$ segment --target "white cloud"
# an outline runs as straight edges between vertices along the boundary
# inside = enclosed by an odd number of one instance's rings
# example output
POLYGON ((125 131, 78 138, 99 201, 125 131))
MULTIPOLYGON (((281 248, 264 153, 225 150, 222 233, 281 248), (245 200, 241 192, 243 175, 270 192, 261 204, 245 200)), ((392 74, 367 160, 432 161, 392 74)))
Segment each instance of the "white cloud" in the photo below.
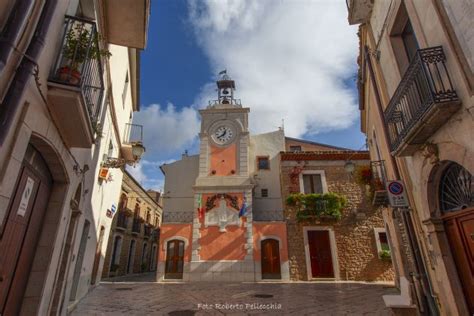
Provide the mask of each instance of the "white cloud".
MULTIPOLYGON (((188 0, 189 18, 194 27, 198 40, 211 62, 214 72, 227 68, 230 76, 237 82, 237 98, 241 98, 244 106, 251 107, 250 123, 252 132, 261 132, 276 129, 281 123, 281 119, 285 119, 285 131, 288 136, 299 137, 306 133, 311 134, 331 130, 347 128, 357 119, 356 95, 343 83, 356 72, 357 38, 357 28, 348 25, 346 8, 344 1, 321 1, 303 0, 295 1, 259 0, 228 0, 224 1, 206 0, 200 1, 188 0)), ((215 98, 215 92, 207 84, 197 98, 199 102, 215 98)))
POLYGON ((146 149, 144 158, 150 161, 149 157, 156 160, 159 157, 163 159, 168 155, 174 154, 178 150, 180 150, 186 146, 192 146, 194 141, 198 134, 200 125, 196 109, 189 107, 184 107, 178 110, 173 104, 169 103, 166 108, 162 108, 159 104, 153 104, 136 113, 134 117, 134 122, 144 126, 144 142, 146 149))

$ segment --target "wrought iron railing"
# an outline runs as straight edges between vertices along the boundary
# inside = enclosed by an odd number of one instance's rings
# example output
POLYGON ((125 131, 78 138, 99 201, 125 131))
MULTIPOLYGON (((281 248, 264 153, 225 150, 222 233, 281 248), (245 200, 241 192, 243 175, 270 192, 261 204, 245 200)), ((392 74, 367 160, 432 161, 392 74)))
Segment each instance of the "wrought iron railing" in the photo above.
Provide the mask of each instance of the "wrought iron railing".
POLYGON ((80 88, 82 95, 85 104, 93 126, 97 123, 104 92, 103 70, 100 58, 104 55, 98 46, 98 35, 95 22, 87 19, 65 15, 64 30, 62 36, 61 47, 55 64, 50 75, 49 81, 61 84, 80 88))
POLYGON ((150 237, 151 235, 152 230, 151 226, 148 225, 150 224, 145 224, 144 227, 144 236, 146 237, 150 237))
POLYGON ((139 218, 134 218, 133 221, 132 228, 132 232, 135 233, 140 233, 141 231, 141 223, 139 218))
POLYGON ((389 104, 384 114, 388 130, 390 140, 391 150, 395 151, 405 139, 410 131, 423 115, 433 104, 457 101, 458 97, 453 85, 445 63, 446 59, 442 46, 438 46, 433 48, 419 49, 404 75, 389 104))
POLYGON ((208 107, 210 107, 221 104, 230 104, 234 105, 238 107, 242 107, 241 100, 239 99, 228 98, 224 101, 220 100, 212 100, 208 101, 208 107))
POLYGON ((124 138, 123 143, 127 144, 131 144, 142 143, 143 141, 143 126, 138 124, 133 124, 127 123, 125 129, 124 138))
POLYGON ((126 214, 122 211, 119 211, 118 215, 117 213, 117 223, 116 225, 117 227, 126 229, 127 227, 127 218, 126 214))
POLYGON ((379 161, 371 161, 370 164, 372 172, 372 182, 375 190, 385 190, 385 185, 387 177, 386 178, 386 173, 383 159, 379 161))

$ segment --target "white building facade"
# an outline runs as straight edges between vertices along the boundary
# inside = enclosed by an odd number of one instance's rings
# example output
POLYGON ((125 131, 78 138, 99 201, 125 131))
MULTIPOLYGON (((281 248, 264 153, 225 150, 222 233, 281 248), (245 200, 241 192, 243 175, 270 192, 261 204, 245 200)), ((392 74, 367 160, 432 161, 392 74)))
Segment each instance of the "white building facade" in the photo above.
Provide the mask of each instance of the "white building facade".
POLYGON ((0 136, 0 253, 11 253, 0 258, 2 280, 0 284, 0 314, 64 314, 99 282, 111 223, 121 190, 122 172, 117 166, 136 159, 131 150, 140 140, 133 135, 138 128, 132 125, 133 112, 139 110, 139 51, 145 46, 150 4, 146 1, 121 1, 120 7, 108 1, 26 1, 5 1, 1 3, 0 26, 4 40, 0 45, 0 97, 2 101, 0 136), (100 168, 108 160, 109 170, 100 168))

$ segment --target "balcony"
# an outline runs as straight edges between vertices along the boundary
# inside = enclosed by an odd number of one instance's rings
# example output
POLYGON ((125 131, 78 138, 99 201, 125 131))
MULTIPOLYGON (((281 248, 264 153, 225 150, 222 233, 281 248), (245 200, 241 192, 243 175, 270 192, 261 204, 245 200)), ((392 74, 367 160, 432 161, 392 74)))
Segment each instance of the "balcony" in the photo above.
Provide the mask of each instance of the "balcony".
POLYGON ((371 161, 370 166, 372 173, 371 186, 373 190, 373 198, 372 202, 373 206, 385 206, 389 203, 388 199, 388 195, 385 184, 387 179, 383 160, 379 161, 371 161))
POLYGON ((90 148, 94 141, 94 135, 98 127, 99 115, 104 92, 103 71, 100 57, 107 53, 98 49, 98 35, 95 22, 77 17, 66 16, 63 31, 60 50, 48 81, 48 105, 62 136, 69 147, 90 148))
POLYGON ((118 215, 117 213, 117 218, 116 229, 121 230, 126 230, 127 228, 128 219, 126 215, 123 211, 119 211, 118 215))
POLYGON ((146 45, 148 24, 150 11, 150 0, 104 0, 104 9, 106 18, 107 38, 109 42, 118 45, 136 48, 140 49, 144 49, 146 45))
POLYGON ((132 230, 132 234, 140 234, 141 230, 141 222, 139 218, 135 218, 133 219, 132 230))
POLYGON ((349 15, 348 16, 349 24, 351 25, 363 23, 367 22, 370 17, 374 2, 374 0, 346 0, 346 3, 349 15))
POLYGON ((139 155, 135 152, 138 147, 143 148, 143 126, 136 124, 126 124, 124 136, 121 148, 121 152, 123 157, 125 161, 137 161, 140 159, 136 156, 139 155))
POLYGON ((392 155, 399 156, 409 156, 415 152, 460 108, 461 104, 453 85, 445 63, 446 58, 441 46, 418 50, 415 57, 409 66, 384 113, 385 121, 388 131, 392 155))

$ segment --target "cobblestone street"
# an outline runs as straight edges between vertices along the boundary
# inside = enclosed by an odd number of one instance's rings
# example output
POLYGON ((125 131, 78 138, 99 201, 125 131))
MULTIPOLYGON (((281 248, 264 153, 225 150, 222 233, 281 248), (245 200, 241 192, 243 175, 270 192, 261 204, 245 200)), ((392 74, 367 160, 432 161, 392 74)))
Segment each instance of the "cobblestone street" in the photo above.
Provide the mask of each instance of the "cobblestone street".
POLYGON ((72 315, 205 315, 240 315, 253 314, 316 315, 390 315, 383 302, 382 295, 396 293, 395 289, 389 285, 354 283, 224 283, 193 283, 189 284, 179 283, 153 283, 154 275, 149 274, 145 276, 123 278, 112 282, 103 282, 78 304, 72 315))

